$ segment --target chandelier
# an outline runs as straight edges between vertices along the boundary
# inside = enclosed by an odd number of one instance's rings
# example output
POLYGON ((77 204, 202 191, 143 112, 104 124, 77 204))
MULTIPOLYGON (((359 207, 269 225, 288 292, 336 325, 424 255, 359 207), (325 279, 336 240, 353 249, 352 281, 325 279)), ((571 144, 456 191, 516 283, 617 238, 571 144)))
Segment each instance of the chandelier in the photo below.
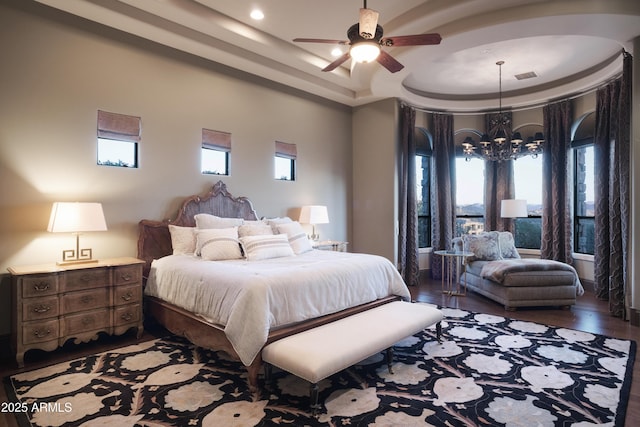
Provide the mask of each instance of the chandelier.
POLYGON ((540 132, 536 132, 534 137, 529 137, 525 144, 519 131, 511 134, 511 116, 502 112, 502 66, 505 61, 499 61, 495 64, 499 66, 499 113, 490 118, 489 125, 489 132, 494 135, 492 139, 488 134, 483 134, 479 143, 476 143, 470 136, 466 137, 462 144, 464 156, 467 161, 474 157, 492 161, 502 161, 514 159, 528 155, 535 157, 542 152, 542 146, 544 142, 544 135, 540 132))

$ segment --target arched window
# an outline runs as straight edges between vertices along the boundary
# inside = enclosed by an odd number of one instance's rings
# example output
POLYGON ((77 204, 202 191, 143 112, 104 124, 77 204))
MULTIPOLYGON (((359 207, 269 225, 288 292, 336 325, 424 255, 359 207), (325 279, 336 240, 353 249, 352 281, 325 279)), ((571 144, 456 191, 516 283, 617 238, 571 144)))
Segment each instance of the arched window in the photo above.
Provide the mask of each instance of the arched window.
POLYGON ((430 133, 425 128, 415 127, 414 139, 416 146, 416 156, 415 163, 416 167, 417 203, 418 227, 418 240, 419 248, 423 248, 431 246, 431 218, 430 199, 432 142, 430 133))
POLYGON ((594 151, 595 112, 589 112, 579 118, 572 129, 572 146, 574 166, 574 253, 594 254, 595 228, 595 174, 594 151))

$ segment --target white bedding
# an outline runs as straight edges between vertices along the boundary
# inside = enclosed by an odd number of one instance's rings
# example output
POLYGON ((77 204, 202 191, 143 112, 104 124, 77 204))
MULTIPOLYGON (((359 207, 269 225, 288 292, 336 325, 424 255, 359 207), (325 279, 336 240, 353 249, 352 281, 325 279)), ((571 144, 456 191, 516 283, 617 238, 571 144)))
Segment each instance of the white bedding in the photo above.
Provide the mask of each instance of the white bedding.
POLYGON ((172 255, 153 261, 145 290, 145 294, 165 300, 199 315, 220 326, 245 365, 250 364, 266 342, 269 330, 335 312, 390 295, 397 295, 406 300, 410 299, 409 291, 397 270, 386 258, 374 255, 314 250, 296 256, 253 261, 243 259, 223 261, 206 261, 196 256, 184 255, 172 255))

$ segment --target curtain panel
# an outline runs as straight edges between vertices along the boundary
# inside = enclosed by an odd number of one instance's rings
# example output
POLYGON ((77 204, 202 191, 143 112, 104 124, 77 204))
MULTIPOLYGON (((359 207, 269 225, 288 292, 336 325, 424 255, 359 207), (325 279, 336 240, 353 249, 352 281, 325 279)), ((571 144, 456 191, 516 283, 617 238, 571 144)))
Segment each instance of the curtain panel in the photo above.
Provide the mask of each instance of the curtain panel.
POLYGON ((628 278, 630 210, 631 98, 631 77, 632 57, 625 52, 622 77, 597 91, 595 140, 594 144, 595 174, 595 233, 594 278, 597 298, 609 301, 609 310, 613 316, 627 319, 630 300, 630 292, 628 278))
MULTIPOLYGON (((431 178, 432 246, 433 251, 450 249, 451 243, 455 230, 455 208, 456 204, 455 183, 455 161, 456 157, 454 140, 453 121, 453 114, 433 114, 433 146, 431 178)), ((443 277, 441 257, 434 254, 432 258, 432 278, 439 279, 443 277)))
POLYGON ((400 273, 408 286, 415 286, 419 284, 418 229, 417 207, 416 166, 415 162, 416 148, 414 135, 416 111, 411 107, 401 103, 400 108, 400 171, 399 206, 399 236, 398 241, 399 265, 400 273))
POLYGON ((570 264, 572 263, 572 223, 573 219, 571 206, 573 201, 572 195, 569 165, 571 142, 572 105, 570 101, 567 100, 543 106, 543 121, 544 133, 547 140, 543 157, 543 204, 542 225, 541 258, 556 260, 570 264))

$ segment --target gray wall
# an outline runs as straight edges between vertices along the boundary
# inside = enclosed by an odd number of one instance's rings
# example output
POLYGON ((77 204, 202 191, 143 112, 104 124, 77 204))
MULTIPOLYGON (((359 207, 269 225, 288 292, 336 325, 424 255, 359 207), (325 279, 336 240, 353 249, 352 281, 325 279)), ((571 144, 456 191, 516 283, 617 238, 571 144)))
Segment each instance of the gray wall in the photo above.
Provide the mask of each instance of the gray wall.
POLYGON ((137 224, 140 219, 163 219, 174 215, 180 200, 189 195, 205 193, 219 178, 200 174, 201 128, 232 132, 231 176, 222 178, 233 195, 250 197, 259 216, 296 215, 303 204, 327 204, 331 223, 317 226, 321 237, 349 241, 352 157, 351 109, 288 89, 251 76, 77 19, 34 3, 2 0, 0 4, 0 97, 0 274, 0 335, 9 333, 10 287, 6 269, 10 266, 49 263, 61 259, 61 251, 75 246, 73 235, 46 233, 51 204, 55 201, 102 201, 109 231, 82 235, 81 246, 92 247, 96 258, 136 256, 137 224), (96 110, 101 109, 143 117, 139 169, 96 166, 96 110), (298 172, 296 182, 276 181, 273 177, 274 140, 295 143, 298 149, 298 172))

